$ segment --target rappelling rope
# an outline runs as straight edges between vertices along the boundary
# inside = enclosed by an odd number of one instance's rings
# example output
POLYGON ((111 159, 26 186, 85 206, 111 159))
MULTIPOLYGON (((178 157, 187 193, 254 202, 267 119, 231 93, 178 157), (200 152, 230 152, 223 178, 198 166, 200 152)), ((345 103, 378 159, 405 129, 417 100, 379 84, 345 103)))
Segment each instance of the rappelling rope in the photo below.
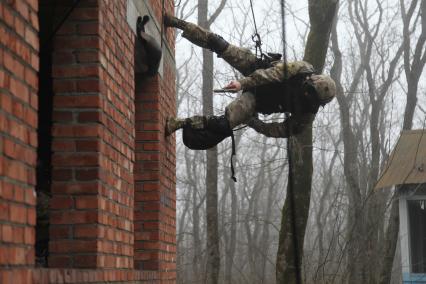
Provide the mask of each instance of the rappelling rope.
MULTIPOLYGON (((293 245, 294 253, 294 263, 296 283, 300 284, 302 283, 300 262, 299 242, 297 233, 294 190, 293 170, 291 145, 290 138, 291 134, 290 125, 287 125, 287 152, 289 168, 288 183, 288 194, 290 209, 293 245)), ((282 31, 283 54, 284 72, 284 82, 288 77, 287 53, 286 48, 286 32, 285 9, 286 4, 285 0, 281 0, 281 9, 282 31)), ((260 60, 262 60, 264 56, 262 49, 262 43, 261 38, 258 32, 252 0, 250 0, 250 5, 254 24, 255 32, 252 36, 252 39, 255 44, 256 50, 256 57, 259 58, 260 53, 260 60)), ((287 103, 294 109, 294 99, 291 95, 286 97, 290 99, 287 103)), ((284 84, 284 96, 287 92, 287 84, 284 84)), ((287 121, 289 118, 289 114, 285 113, 287 121)))
POLYGON ((250 0, 250 4, 252 15, 255 31, 256 32, 252 35, 252 39, 255 44, 256 52, 256 57, 259 57, 259 53, 261 58, 263 57, 262 46, 261 48, 262 44, 261 38, 258 32, 255 15, 254 11, 253 4, 252 0, 250 0))
MULTIPOLYGON (((261 38, 258 32, 255 14, 254 11, 253 4, 252 0, 250 0, 250 6, 255 32, 251 37, 253 42, 255 43, 255 58, 256 56, 255 65, 255 70, 256 70, 260 67, 259 64, 262 59, 263 54, 262 49, 262 43, 261 38)), ((236 156, 235 149, 235 141, 233 133, 231 136, 232 140, 232 146, 231 163, 232 180, 236 181, 234 174, 233 162, 232 158, 235 154, 236 156)), ((254 90, 254 94, 256 97, 257 91, 257 87, 255 87, 254 90)), ((235 131, 242 129, 244 127, 234 130, 235 131)))

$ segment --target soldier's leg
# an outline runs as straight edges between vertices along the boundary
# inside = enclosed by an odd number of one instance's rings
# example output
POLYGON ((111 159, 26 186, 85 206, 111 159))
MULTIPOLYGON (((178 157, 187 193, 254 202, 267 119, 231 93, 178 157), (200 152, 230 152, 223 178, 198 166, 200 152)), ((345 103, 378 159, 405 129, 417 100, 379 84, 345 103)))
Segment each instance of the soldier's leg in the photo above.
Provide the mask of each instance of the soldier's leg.
POLYGON ((245 124, 253 117, 256 112, 256 102, 254 94, 250 92, 244 92, 242 95, 230 103, 226 108, 225 116, 229 122, 231 129, 241 124, 245 124))
POLYGON ((187 118, 179 118, 169 117, 166 122, 166 136, 170 135, 176 131, 185 127, 189 127, 195 130, 210 129, 220 132, 228 132, 229 128, 229 123, 225 114, 221 116, 195 116, 187 118))
POLYGON ((228 119, 223 115, 221 116, 195 116, 190 118, 184 119, 168 118, 166 126, 166 135, 170 135, 175 131, 181 128, 183 129, 182 138, 183 136, 183 142, 188 148, 196 150, 204 150, 215 146, 224 139, 232 135, 232 130, 229 125, 228 119))
POLYGON ((249 49, 245 48, 238 47, 234 45, 229 44, 228 49, 224 50, 222 54, 218 55, 233 67, 243 74, 245 76, 247 76, 256 70, 261 63, 261 60, 254 55, 249 49))
POLYGON ((220 132, 228 132, 228 128, 232 129, 237 126, 248 122, 253 117, 256 112, 256 102, 254 94, 250 92, 244 92, 243 94, 233 101, 226 107, 224 116, 195 116, 188 118, 181 119, 172 117, 167 119, 165 132, 167 136, 178 130, 187 126, 191 127, 193 129, 211 129, 220 132))
POLYGON ((234 68, 245 75, 252 73, 256 68, 256 63, 258 60, 254 54, 249 49, 238 47, 229 43, 220 36, 192 23, 179 19, 168 14, 164 15, 164 24, 168 27, 173 27, 183 30, 182 36, 198 46, 209 49, 216 53, 220 57, 222 58, 234 68))
MULTIPOLYGON (((196 25, 177 18, 172 16, 168 14, 165 14, 164 19, 164 25, 167 27, 174 27, 183 30, 182 36, 190 41, 194 44, 203 48, 210 48, 209 41, 209 37, 213 37, 211 35, 212 33, 196 25)), ((224 41, 221 47, 219 45, 219 52, 224 51, 220 49, 222 49, 226 49, 227 45, 226 41, 224 41)))

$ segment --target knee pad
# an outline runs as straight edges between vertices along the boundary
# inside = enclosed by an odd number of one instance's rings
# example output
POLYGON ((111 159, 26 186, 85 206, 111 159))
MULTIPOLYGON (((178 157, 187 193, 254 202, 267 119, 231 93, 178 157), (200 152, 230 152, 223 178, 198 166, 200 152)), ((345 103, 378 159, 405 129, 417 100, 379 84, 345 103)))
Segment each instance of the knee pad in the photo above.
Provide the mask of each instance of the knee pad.
POLYGON ((208 45, 211 50, 219 55, 224 52, 229 45, 229 43, 220 36, 216 34, 209 34, 208 37, 208 45))

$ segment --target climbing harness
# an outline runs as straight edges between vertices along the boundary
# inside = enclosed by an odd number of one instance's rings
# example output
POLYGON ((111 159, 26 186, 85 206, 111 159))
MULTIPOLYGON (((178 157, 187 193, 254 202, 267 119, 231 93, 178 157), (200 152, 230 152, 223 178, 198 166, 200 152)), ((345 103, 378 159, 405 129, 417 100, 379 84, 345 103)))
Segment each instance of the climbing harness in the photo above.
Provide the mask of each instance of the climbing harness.
POLYGON ((270 67, 271 62, 280 60, 282 56, 281 54, 268 52, 264 53, 262 49, 262 42, 261 37, 258 31, 257 26, 256 19, 254 11, 253 4, 252 0, 250 0, 250 5, 255 31, 255 32, 251 37, 251 38, 255 45, 255 55, 259 60, 260 61, 256 62, 257 67, 265 68, 266 67, 270 67), (259 63, 261 63, 267 66, 259 66, 259 63))

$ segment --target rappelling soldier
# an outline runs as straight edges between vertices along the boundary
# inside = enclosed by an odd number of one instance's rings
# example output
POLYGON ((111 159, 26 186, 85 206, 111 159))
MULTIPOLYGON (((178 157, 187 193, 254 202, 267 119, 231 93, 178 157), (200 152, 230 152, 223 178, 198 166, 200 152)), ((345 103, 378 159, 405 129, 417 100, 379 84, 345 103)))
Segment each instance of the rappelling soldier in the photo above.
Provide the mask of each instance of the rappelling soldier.
POLYGON ((192 149, 207 149, 216 145, 227 137, 232 136, 232 129, 241 124, 248 124, 255 128, 261 122, 254 117, 259 113, 267 114, 276 113, 291 113, 290 117, 283 122, 282 127, 276 128, 276 132, 269 136, 286 137, 299 133, 312 121, 320 106, 324 106, 333 99, 336 93, 335 82, 327 75, 316 74, 312 65, 303 61, 285 63, 277 59, 275 54, 259 58, 248 49, 235 46, 229 43, 221 37, 196 25, 166 14, 164 18, 165 27, 173 27, 183 30, 182 36, 198 46, 209 49, 215 53, 244 75, 242 79, 232 81, 223 89, 236 92, 242 91, 241 95, 227 106, 223 116, 196 116, 184 119, 168 118, 166 125, 166 136, 183 127, 183 141, 186 146, 192 149))

